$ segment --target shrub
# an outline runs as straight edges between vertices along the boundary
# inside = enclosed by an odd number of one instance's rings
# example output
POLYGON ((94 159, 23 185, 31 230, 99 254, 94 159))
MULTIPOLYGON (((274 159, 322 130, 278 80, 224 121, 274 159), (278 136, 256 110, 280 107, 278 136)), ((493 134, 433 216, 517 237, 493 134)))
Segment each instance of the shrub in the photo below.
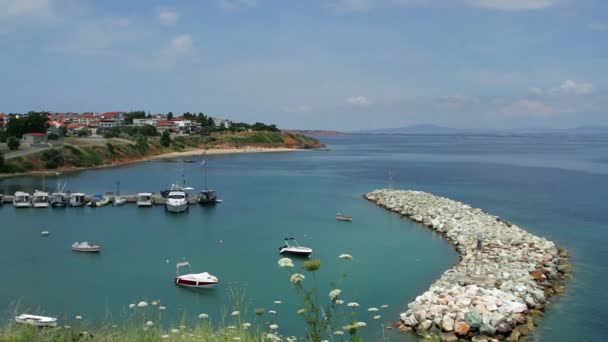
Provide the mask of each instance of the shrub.
POLYGON ((170 135, 168 131, 164 131, 161 136, 160 140, 160 144, 164 147, 169 147, 171 144, 171 140, 170 135))
POLYGON ((47 139, 50 140, 57 140, 59 139, 59 135, 55 133, 51 133, 47 135, 47 139))
POLYGON ((7 145, 10 150, 16 150, 19 148, 20 144, 20 140, 15 137, 10 137, 7 142, 7 145))
POLYGON ((50 169, 54 169, 63 164, 64 160, 64 159, 60 151, 55 149, 49 149, 51 150, 46 150, 42 152, 42 156, 41 159, 44 163, 45 168, 50 169))

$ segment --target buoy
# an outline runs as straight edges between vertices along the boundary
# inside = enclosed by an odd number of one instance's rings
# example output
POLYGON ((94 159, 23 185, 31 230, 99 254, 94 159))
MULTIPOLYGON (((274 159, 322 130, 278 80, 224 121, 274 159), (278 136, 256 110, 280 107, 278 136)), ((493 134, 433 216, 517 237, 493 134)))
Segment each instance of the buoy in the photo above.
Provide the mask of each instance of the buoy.
POLYGON ((42 231, 41 234, 43 236, 48 236, 50 233, 47 231, 42 231))

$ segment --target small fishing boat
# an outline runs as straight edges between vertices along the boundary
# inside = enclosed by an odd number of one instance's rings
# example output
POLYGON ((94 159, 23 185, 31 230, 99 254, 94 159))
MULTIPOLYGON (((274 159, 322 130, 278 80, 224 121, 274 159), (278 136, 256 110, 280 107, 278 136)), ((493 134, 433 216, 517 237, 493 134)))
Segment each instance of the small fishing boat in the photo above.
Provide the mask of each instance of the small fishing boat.
POLYGON ((136 205, 139 207, 152 207, 153 205, 152 193, 139 193, 138 192, 136 205))
POLYGON ((352 221, 352 216, 342 215, 344 214, 338 213, 336 215, 336 219, 342 221, 352 221))
POLYGON ((72 245, 72 249, 73 251, 82 252, 95 253, 100 252, 101 248, 101 246, 97 245, 91 245, 87 242, 85 241, 83 242, 76 242, 72 245))
POLYGON ((95 197, 99 198, 99 200, 95 202, 95 206, 97 207, 101 207, 106 205, 110 203, 111 201, 111 200, 110 196, 104 195, 96 195, 95 197))
POLYGON ((206 154, 203 155, 203 160, 200 164, 204 166, 204 189, 200 191, 199 198, 199 205, 206 205, 220 203, 223 202, 217 198, 216 191, 208 188, 207 179, 207 165, 206 154))
POLYGON ((294 238, 284 238, 284 246, 279 248, 280 254, 288 254, 296 256, 304 256, 309 257, 312 253, 312 249, 308 247, 300 246, 294 238))
POLYGON ((72 207, 81 207, 85 205, 85 194, 83 193, 71 193, 69 197, 69 206, 72 207))
POLYGON ((118 180, 117 185, 117 193, 113 198, 113 205, 115 206, 119 206, 123 205, 127 202, 126 199, 126 198, 120 196, 120 183, 118 180))
POLYGON ((15 322, 21 324, 25 324, 40 327, 53 327, 57 326, 57 318, 42 316, 26 314, 22 314, 15 317, 15 322))
POLYGON ((14 195, 13 199, 13 203, 14 207, 19 208, 24 208, 31 207, 32 205, 30 197, 30 194, 25 192, 19 191, 17 191, 14 195))
POLYGON ((36 190, 33 195, 32 202, 34 208, 47 208, 50 206, 49 199, 49 194, 46 192, 36 190))
POLYGON ((54 208, 60 208, 65 207, 68 205, 67 194, 63 193, 56 192, 51 194, 51 206, 54 208))
POLYGON ((219 283, 219 279, 215 276, 212 275, 207 272, 199 273, 191 273, 192 272, 190 264, 187 262, 181 262, 176 264, 176 276, 174 280, 176 285, 195 288, 211 288, 215 286, 219 283), (190 273, 181 275, 180 273, 180 268, 187 267, 190 273))
POLYGON ((50 235, 49 231, 43 230, 45 231, 41 231, 41 235, 44 236, 48 236, 50 235))

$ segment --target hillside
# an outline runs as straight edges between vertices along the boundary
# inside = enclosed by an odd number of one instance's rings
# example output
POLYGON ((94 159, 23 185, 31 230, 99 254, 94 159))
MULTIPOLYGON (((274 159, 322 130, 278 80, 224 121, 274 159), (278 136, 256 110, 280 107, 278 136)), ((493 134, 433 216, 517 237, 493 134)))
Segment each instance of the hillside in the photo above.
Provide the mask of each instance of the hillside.
POLYGON ((115 138, 107 139, 101 139, 91 142, 84 139, 68 139, 51 149, 20 157, 5 160, 0 170, 0 174, 10 174, 49 170, 65 170, 82 169, 123 164, 142 160, 167 153, 186 151, 196 149, 219 149, 234 148, 239 149, 248 147, 257 148, 273 148, 312 149, 324 147, 318 140, 302 135, 283 132, 277 132, 258 131, 256 132, 226 133, 215 134, 208 136, 180 136, 172 139, 170 146, 166 147, 161 145, 160 138, 154 137, 135 141, 115 138))

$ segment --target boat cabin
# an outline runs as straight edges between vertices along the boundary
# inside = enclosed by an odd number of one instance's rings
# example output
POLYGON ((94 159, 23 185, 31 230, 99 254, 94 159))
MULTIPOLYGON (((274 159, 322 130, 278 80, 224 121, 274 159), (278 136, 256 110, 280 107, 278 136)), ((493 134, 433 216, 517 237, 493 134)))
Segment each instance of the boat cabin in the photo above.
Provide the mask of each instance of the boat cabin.
POLYGON ((73 193, 70 195, 69 204, 72 207, 77 207, 84 206, 86 202, 85 199, 85 194, 83 193, 73 193))

